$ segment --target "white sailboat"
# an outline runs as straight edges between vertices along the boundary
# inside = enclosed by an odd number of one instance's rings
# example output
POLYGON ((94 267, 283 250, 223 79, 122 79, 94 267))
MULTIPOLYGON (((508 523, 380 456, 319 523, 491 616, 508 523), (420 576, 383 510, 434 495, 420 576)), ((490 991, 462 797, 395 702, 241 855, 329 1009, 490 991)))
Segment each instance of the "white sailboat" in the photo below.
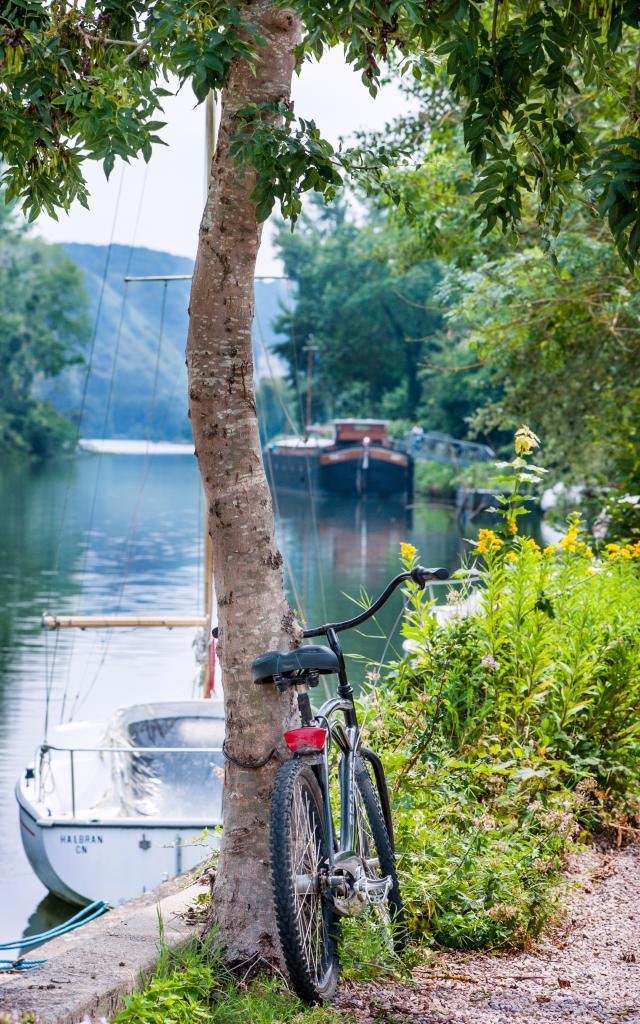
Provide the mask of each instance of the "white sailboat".
POLYGON ((203 862, 217 843, 215 834, 202 841, 202 833, 222 824, 222 780, 224 717, 222 700, 198 700, 135 705, 118 710, 108 722, 81 722, 64 724, 51 731, 49 741, 40 747, 34 763, 26 768, 16 787, 22 842, 31 866, 48 891, 71 903, 83 905, 99 900, 116 906, 203 862))

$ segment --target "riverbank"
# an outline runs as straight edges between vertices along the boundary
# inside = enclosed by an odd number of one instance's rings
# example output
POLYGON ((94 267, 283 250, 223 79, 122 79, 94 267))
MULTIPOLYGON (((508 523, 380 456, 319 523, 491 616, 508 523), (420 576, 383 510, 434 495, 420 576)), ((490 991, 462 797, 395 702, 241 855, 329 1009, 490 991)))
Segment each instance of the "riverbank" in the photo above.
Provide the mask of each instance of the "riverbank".
POLYGON ((168 952, 181 947, 197 934, 193 908, 209 884, 208 877, 194 883, 193 876, 180 876, 153 891, 114 910, 85 926, 27 954, 27 958, 47 957, 43 966, 20 972, 0 974, 0 1024, 16 1021, 43 1024, 75 1024, 86 1019, 95 1020, 112 1015, 128 994, 134 992, 155 970, 162 945, 168 952))
MULTIPOLYGON (((23 851, 13 787, 44 738, 44 721, 106 722, 118 707, 149 700, 189 700, 198 668, 191 648, 196 630, 44 631, 40 625, 42 612, 65 614, 193 615, 199 606, 202 574, 200 500, 201 486, 195 462, 181 455, 158 455, 149 460, 139 455, 87 454, 65 463, 38 468, 28 465, 0 466, 0 502, 3 512, 3 532, 0 541, 0 859, 0 943, 43 931, 68 919, 74 910, 48 894, 33 872, 23 851)), ((320 503, 312 517, 308 498, 279 500, 279 538, 291 588, 291 603, 310 624, 348 616, 362 585, 371 593, 379 592, 395 572, 400 544, 407 540, 429 553, 435 564, 458 566, 464 546, 453 510, 426 506, 406 515, 395 507, 344 500, 320 503)), ((353 633, 347 639, 349 653, 380 660, 386 641, 353 633)), ((392 631, 400 604, 383 610, 380 633, 392 631)), ((364 661, 353 661, 354 682, 364 677, 364 661)))

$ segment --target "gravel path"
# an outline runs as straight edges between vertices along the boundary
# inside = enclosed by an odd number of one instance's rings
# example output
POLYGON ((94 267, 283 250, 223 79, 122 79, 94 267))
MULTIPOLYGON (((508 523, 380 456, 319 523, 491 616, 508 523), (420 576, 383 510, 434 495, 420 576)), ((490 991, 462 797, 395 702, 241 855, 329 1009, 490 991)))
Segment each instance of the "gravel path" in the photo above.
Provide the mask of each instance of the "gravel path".
POLYGON ((337 1004, 354 1015, 359 1024, 516 1024, 558 1024, 563 1021, 584 1024, 640 1024, 640 845, 636 844, 618 851, 603 853, 591 851, 575 859, 569 869, 573 885, 564 900, 565 913, 559 927, 528 952, 490 956, 478 954, 439 954, 426 966, 415 970, 412 984, 361 984, 344 986, 337 1004))

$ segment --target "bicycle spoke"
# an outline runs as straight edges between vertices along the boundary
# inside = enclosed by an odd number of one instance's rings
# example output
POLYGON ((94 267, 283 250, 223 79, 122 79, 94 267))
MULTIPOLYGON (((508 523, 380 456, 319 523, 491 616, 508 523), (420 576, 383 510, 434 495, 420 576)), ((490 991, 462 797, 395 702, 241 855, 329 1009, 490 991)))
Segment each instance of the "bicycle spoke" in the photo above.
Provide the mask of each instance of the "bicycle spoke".
POLYGON ((292 868, 295 881, 295 920, 310 971, 317 981, 323 974, 324 945, 324 907, 320 892, 319 873, 322 862, 322 852, 315 822, 315 812, 310 802, 307 792, 296 786, 293 797, 291 843, 292 868))

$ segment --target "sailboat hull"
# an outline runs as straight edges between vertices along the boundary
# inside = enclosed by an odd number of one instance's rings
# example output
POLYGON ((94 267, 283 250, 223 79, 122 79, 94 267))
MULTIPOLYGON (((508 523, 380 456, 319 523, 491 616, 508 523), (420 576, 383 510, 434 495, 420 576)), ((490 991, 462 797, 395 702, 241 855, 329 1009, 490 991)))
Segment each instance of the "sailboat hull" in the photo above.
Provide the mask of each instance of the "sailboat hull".
POLYGON ((25 798, 19 783, 16 788, 21 834, 25 852, 34 872, 49 892, 71 903, 83 906, 96 900, 103 900, 113 907, 144 893, 173 877, 206 862, 219 844, 218 833, 209 833, 203 841, 202 836, 207 825, 203 822, 142 822, 138 820, 110 822, 92 821, 59 821, 38 818, 34 808, 25 798))

